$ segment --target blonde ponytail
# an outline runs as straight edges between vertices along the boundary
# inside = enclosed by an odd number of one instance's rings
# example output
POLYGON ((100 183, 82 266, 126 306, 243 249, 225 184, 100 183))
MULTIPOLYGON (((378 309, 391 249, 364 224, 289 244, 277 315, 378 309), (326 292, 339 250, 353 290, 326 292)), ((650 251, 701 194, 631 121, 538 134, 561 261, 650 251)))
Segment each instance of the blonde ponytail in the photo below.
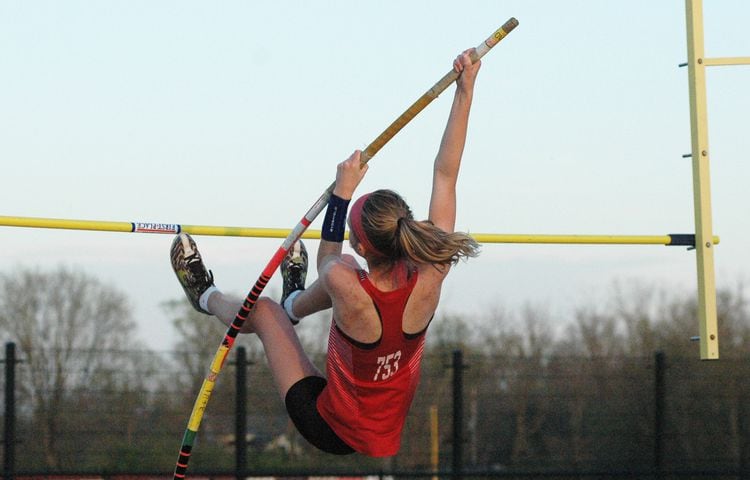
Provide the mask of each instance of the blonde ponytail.
POLYGON ((362 206, 361 227, 369 242, 376 249, 375 256, 390 260, 409 259, 415 262, 439 265, 455 265, 459 260, 477 256, 479 252, 479 244, 467 234, 459 232, 446 232, 427 221, 418 221, 414 219, 411 211, 405 201, 396 193, 390 190, 378 190, 369 194, 362 206))

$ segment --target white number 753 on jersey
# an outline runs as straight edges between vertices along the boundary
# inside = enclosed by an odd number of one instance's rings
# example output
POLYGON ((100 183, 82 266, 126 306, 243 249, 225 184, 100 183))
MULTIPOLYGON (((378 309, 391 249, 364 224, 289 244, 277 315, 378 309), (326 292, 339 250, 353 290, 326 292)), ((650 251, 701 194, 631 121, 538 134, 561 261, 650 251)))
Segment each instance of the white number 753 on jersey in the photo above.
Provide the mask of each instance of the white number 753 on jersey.
POLYGON ((377 359, 378 368, 373 379, 374 381, 381 380, 385 380, 389 378, 397 372, 399 368, 399 364, 398 362, 401 357, 401 352, 400 350, 386 356, 379 356, 377 359))

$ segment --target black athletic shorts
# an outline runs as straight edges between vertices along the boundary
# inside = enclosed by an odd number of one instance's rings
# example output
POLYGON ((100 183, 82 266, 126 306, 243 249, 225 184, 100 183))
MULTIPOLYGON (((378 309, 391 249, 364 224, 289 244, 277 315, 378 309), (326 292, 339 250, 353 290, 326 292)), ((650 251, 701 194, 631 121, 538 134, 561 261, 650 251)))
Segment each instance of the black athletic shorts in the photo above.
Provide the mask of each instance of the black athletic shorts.
POLYGON ((318 412, 316 404, 317 399, 327 383, 326 379, 316 376, 311 376, 304 378, 293 385, 288 391, 285 398, 286 409, 291 419, 302 436, 315 447, 327 453, 339 455, 344 455, 356 452, 336 434, 318 412))

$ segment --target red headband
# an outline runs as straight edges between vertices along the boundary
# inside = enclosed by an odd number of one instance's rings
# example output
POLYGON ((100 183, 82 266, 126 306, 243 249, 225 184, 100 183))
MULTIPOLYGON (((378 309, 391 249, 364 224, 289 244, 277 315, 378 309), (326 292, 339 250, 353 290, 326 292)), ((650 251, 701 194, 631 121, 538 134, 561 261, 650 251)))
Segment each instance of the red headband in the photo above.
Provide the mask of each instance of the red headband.
POLYGON ((383 257, 387 256, 373 246, 369 240, 362 226, 362 214, 363 206, 370 195, 369 193, 363 195, 354 203, 350 209, 350 213, 349 215, 351 227, 358 240, 364 247, 366 251, 376 256, 383 257))

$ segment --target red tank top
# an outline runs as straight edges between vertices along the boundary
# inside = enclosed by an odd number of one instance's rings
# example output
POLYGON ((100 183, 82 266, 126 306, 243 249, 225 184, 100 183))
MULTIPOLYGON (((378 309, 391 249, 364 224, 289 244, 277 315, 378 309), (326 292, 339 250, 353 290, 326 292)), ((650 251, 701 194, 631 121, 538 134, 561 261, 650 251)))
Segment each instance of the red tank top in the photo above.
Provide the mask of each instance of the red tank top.
POLYGON ((424 347, 425 331, 410 336, 403 332, 402 322, 405 306, 417 280, 417 271, 413 272, 406 285, 396 290, 387 292, 380 291, 372 284, 364 271, 359 271, 360 284, 372 299, 378 311, 382 327, 382 336, 375 344, 361 344, 348 337, 332 322, 329 338, 327 365, 328 384, 317 400, 318 410, 337 435, 355 450, 366 455, 379 457, 396 455, 400 447, 401 433, 420 378, 420 366, 424 347))

